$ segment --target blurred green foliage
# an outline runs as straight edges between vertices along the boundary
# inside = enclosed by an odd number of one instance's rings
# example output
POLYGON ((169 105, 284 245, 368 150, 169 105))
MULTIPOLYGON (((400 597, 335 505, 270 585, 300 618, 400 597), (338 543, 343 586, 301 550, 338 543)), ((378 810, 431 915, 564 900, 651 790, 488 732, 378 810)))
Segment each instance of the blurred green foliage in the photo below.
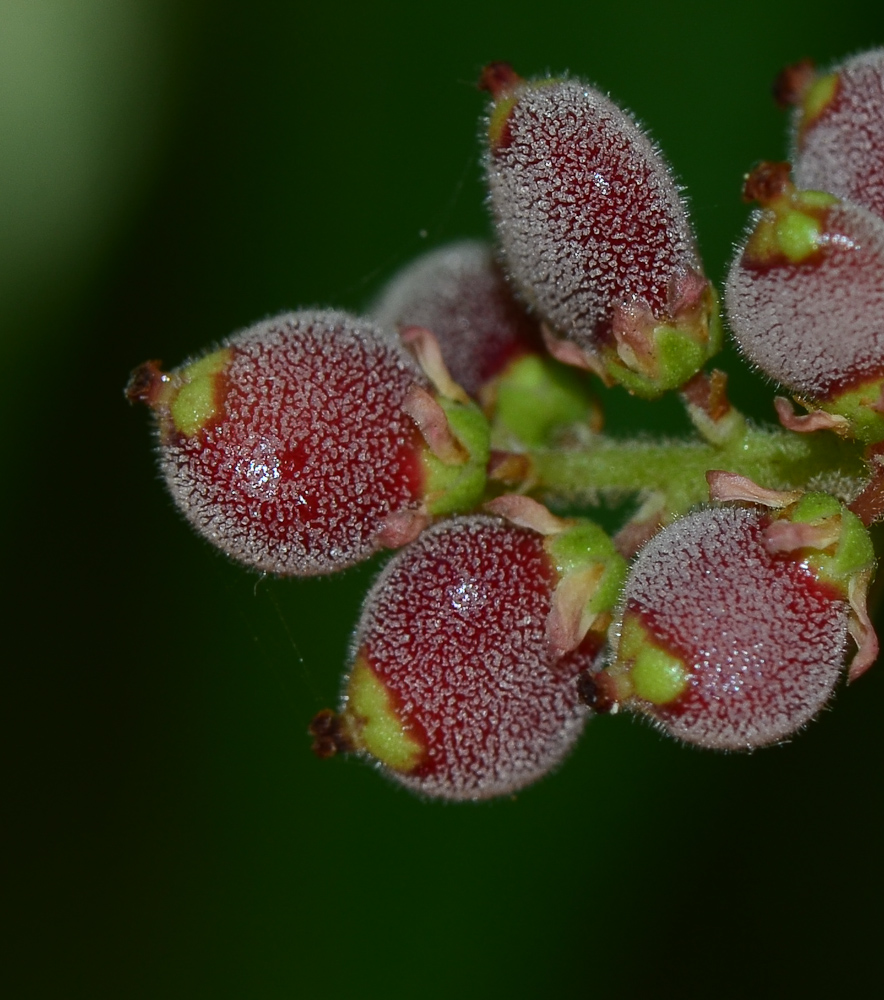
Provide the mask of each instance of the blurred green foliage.
MULTIPOLYGON (((747 214, 738 197, 742 174, 758 159, 785 155, 784 118, 771 103, 768 86, 780 66, 808 54, 823 63, 884 41, 884 8, 875 0, 643 4, 499 3, 476 0, 424 7, 398 0, 381 5, 85 0, 9 0, 0 9, 0 304, 4 352, 4 554, 9 594, 3 700, 7 946, 4 996, 33 998, 532 997, 571 995, 734 998, 860 992, 872 981, 881 925, 883 801, 876 766, 883 673, 873 671, 793 744, 744 757, 686 751, 626 719, 599 719, 561 772, 513 801, 454 808, 418 802, 354 761, 314 761, 304 729, 315 711, 334 702, 360 597, 377 566, 316 582, 259 580, 220 559, 182 525, 155 476, 145 413, 126 409, 121 393, 130 368, 150 357, 174 364, 233 330, 284 308, 325 304, 358 310, 411 255, 454 238, 488 234, 475 136, 484 101, 474 84, 485 61, 507 58, 523 74, 568 70, 597 82, 647 123, 688 188, 709 273, 718 281, 747 214)), ((609 423, 629 429, 652 412, 613 392, 609 423)), ((757 382, 743 375, 734 382, 739 404, 758 410, 757 382)))

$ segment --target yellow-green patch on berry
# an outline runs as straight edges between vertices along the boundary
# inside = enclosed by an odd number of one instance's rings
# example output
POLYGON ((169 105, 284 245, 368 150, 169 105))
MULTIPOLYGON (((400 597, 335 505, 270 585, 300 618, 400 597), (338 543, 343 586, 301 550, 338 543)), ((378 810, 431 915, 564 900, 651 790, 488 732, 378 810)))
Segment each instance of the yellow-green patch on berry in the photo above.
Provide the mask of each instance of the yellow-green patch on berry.
POLYGON ((502 143, 509 118, 516 103, 516 99, 513 95, 497 100, 490 115, 488 131, 489 143, 492 152, 499 147, 502 143))
POLYGON ((218 398, 219 378, 230 363, 232 352, 228 347, 214 352, 183 368, 178 375, 182 383, 170 404, 170 412, 175 431, 189 437, 194 436, 213 418, 219 414, 220 402, 218 398))
POLYGON ((418 765, 423 755, 423 747, 404 727, 396 711, 391 698, 383 683, 362 657, 358 657, 350 677, 347 690, 347 703, 343 716, 344 728, 347 736, 356 749, 364 750, 379 761, 397 772, 405 774, 412 772, 418 765))
POLYGON ((746 246, 746 256, 755 264, 771 263, 783 258, 793 264, 799 264, 811 258, 819 252, 824 225, 825 210, 839 201, 835 197, 824 192, 802 191, 784 197, 770 204, 758 223, 746 246))
POLYGON ((806 91, 801 101, 802 115, 799 129, 806 129, 816 121, 833 101, 838 91, 839 76, 836 72, 818 77, 806 91))
POLYGON ((627 614, 623 622, 618 653, 618 662, 629 665, 629 673, 634 696, 655 705, 670 704, 683 694, 688 686, 689 671, 682 661, 653 643, 637 615, 627 614))

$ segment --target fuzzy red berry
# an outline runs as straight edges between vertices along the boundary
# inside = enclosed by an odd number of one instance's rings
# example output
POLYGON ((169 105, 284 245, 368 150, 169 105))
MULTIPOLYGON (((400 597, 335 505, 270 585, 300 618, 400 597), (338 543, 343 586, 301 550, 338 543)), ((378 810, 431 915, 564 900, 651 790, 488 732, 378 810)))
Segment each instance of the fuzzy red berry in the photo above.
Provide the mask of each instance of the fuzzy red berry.
POLYGON ((265 321, 233 336, 219 349, 166 375, 150 362, 135 373, 127 395, 152 406, 158 421, 160 464, 172 496, 190 523, 225 553, 255 569, 281 575, 312 575, 336 571, 366 558, 382 546, 406 540, 415 531, 403 523, 426 517, 436 458, 428 452, 419 422, 436 423, 436 433, 451 436, 444 413, 430 397, 428 380, 392 332, 340 312, 322 311, 287 314, 265 321))
POLYGON ((461 241, 425 254, 400 271, 385 288, 373 311, 380 322, 404 331, 412 327, 426 328, 434 334, 451 377, 480 402, 495 424, 499 444, 507 445, 514 436, 519 443, 538 446, 549 443, 559 429, 579 425, 600 429, 602 417, 585 375, 550 358, 545 349, 537 318, 531 317, 517 300, 495 260, 490 245, 476 241, 461 241))
POLYGON ((789 102, 797 104, 793 119, 792 154, 796 185, 802 189, 822 190, 856 203, 884 218, 884 48, 878 48, 848 59, 825 73, 816 73, 805 64, 786 72, 787 76, 798 77, 800 84, 789 102))
POLYGON ((622 576, 622 562, 603 533, 593 525, 577 526, 557 540, 488 516, 478 515, 439 523, 392 559, 369 593, 354 642, 354 663, 337 732, 347 746, 367 753, 380 762, 385 772, 411 789, 430 796, 455 800, 483 799, 511 793, 537 780, 562 760, 582 730, 586 715, 575 680, 594 662, 622 576), (575 581, 589 613, 574 650, 558 655, 549 622, 562 579, 575 581))
POLYGON ((444 360, 453 379, 475 398, 481 388, 518 356, 543 349, 538 322, 531 318, 515 299, 487 244, 476 241, 462 241, 422 255, 397 274, 387 286, 371 312, 380 322, 396 328, 415 326, 428 328, 438 340, 444 360))
POLYGON ((642 395, 652 396, 685 383, 721 344, 715 295, 702 270, 686 208, 668 165, 636 122, 596 89, 578 80, 552 79, 525 82, 502 63, 482 78, 494 99, 488 122, 489 146, 485 164, 491 204, 506 270, 518 288, 551 329, 551 345, 559 359, 588 367, 642 395))
POLYGON ((786 739, 817 714, 830 698, 845 661, 850 633, 858 636, 854 580, 867 584, 873 556, 867 534, 856 518, 830 497, 809 493, 786 518, 754 507, 717 507, 695 511, 659 532, 642 550, 633 564, 625 587, 611 664, 596 678, 597 706, 619 704, 652 718, 672 736, 703 747, 727 750, 750 749, 786 739))
POLYGON ((788 164, 762 164, 747 180, 747 195, 763 204, 753 217, 748 237, 730 268, 726 291, 727 314, 737 343, 748 359, 803 400, 836 416, 833 425, 866 441, 880 441, 884 436, 884 222, 867 210, 819 191, 797 191, 788 179, 788 164))

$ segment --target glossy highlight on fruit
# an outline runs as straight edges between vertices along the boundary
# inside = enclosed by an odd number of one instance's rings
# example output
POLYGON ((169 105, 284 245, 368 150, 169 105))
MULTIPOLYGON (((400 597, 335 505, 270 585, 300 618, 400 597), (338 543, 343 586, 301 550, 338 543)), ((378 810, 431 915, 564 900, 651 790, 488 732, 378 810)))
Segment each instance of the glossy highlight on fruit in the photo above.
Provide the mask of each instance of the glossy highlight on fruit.
POLYGON ((809 564, 804 550, 782 551, 772 525, 780 523, 772 512, 758 508, 725 506, 697 510, 664 529, 642 549, 632 566, 625 586, 611 662, 596 683, 614 702, 653 719, 670 735, 698 746, 722 750, 749 750, 788 738, 815 716, 829 700, 844 666, 848 645, 849 615, 846 588, 809 564))
POLYGON ((136 371, 128 396, 149 403, 157 418, 160 466, 174 501, 196 530, 231 557, 256 570, 281 575, 307 576, 337 571, 366 558, 383 545, 385 523, 393 515, 418 509, 423 501, 425 472, 421 457, 424 441, 414 420, 404 408, 412 387, 428 387, 427 379, 393 335, 374 324, 333 310, 284 314, 259 323, 229 338, 221 349, 165 375, 149 364, 136 371))
POLYGON ((492 212, 505 266, 516 287, 549 327, 551 344, 565 342, 553 351, 562 361, 583 365, 641 395, 654 396, 685 383, 721 345, 715 293, 704 276, 684 202, 670 170, 659 151, 632 118, 594 88, 577 79, 522 80, 504 63, 487 68, 482 83, 494 99, 489 115, 486 172, 492 212))
MULTIPOLYGON (((341 729, 352 747, 377 760, 388 775, 414 791, 433 797, 455 800, 483 799, 512 793, 542 777, 563 759, 581 732, 588 714, 579 697, 576 678, 589 668, 603 641, 603 631, 587 631, 576 649, 558 658, 552 652, 547 626, 559 573, 540 533, 485 515, 473 515, 436 524, 392 559, 368 594, 354 641, 354 661, 341 714, 341 729)), ((601 561, 618 560, 609 542, 599 541, 601 561)))

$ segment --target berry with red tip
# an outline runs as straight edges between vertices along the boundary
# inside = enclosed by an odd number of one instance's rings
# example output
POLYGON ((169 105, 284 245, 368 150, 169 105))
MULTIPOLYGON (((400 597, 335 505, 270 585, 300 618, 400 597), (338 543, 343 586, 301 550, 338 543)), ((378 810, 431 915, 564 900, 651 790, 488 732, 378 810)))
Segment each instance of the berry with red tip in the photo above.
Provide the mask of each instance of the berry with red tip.
POLYGON ((881 401, 884 384, 884 222, 862 208, 819 191, 797 191, 788 178, 789 164, 763 164, 747 179, 746 194, 763 205, 752 218, 749 236, 735 257, 728 276, 725 299, 730 324, 739 347, 750 361, 809 403, 835 416, 839 427, 867 442, 884 439, 884 408, 881 401))
POLYGON ((641 395, 654 396, 685 383, 721 345, 715 293, 703 274, 686 208, 670 170, 658 150, 633 119, 597 90, 578 80, 560 79, 525 81, 495 63, 495 72, 484 74, 482 84, 492 92, 486 164, 491 206, 507 273, 551 329, 550 346, 561 360, 587 367, 641 395))
POLYGON ((485 453, 472 463, 439 404, 432 399, 427 378, 391 332, 338 311, 289 313, 262 322, 228 339, 220 349, 165 375, 152 362, 136 371, 128 391, 129 398, 149 403, 157 418, 161 467, 172 496, 190 523, 225 553, 255 569, 273 574, 306 576, 337 571, 366 558, 381 547, 406 541, 452 497, 445 492, 457 480, 454 499, 470 507, 481 497, 485 453), (437 438, 450 439, 453 455, 447 465, 427 448, 420 423, 434 425, 437 438))
POLYGON ((792 152, 796 185, 803 189, 823 190, 856 203, 884 218, 884 54, 884 48, 877 48, 848 59, 825 73, 816 73, 806 64, 799 64, 796 71, 787 70, 785 76, 798 81, 788 102, 796 105, 793 120, 792 152))
POLYGON ((817 714, 830 698, 846 658, 849 632, 858 635, 854 580, 866 587, 873 560, 869 537, 858 520, 829 496, 811 493, 779 516, 758 507, 717 507, 695 511, 664 529, 644 547, 632 565, 624 591, 611 664, 595 678, 599 707, 617 704, 650 717, 673 736, 698 746, 726 750, 751 749, 786 739, 817 714))
POLYGON ((354 642, 354 664, 347 684, 345 702, 332 740, 326 712, 313 725, 318 751, 325 756, 344 743, 378 760, 384 772, 414 791, 449 800, 482 799, 509 794, 539 779, 562 760, 581 732, 587 713, 578 694, 577 676, 589 668, 599 648, 624 569, 607 536, 593 525, 571 525, 552 537, 486 515, 476 515, 438 523, 392 559, 368 595, 354 642), (577 647, 559 656, 549 629, 556 591, 567 578, 580 593, 584 614, 583 628, 573 634, 577 647))

